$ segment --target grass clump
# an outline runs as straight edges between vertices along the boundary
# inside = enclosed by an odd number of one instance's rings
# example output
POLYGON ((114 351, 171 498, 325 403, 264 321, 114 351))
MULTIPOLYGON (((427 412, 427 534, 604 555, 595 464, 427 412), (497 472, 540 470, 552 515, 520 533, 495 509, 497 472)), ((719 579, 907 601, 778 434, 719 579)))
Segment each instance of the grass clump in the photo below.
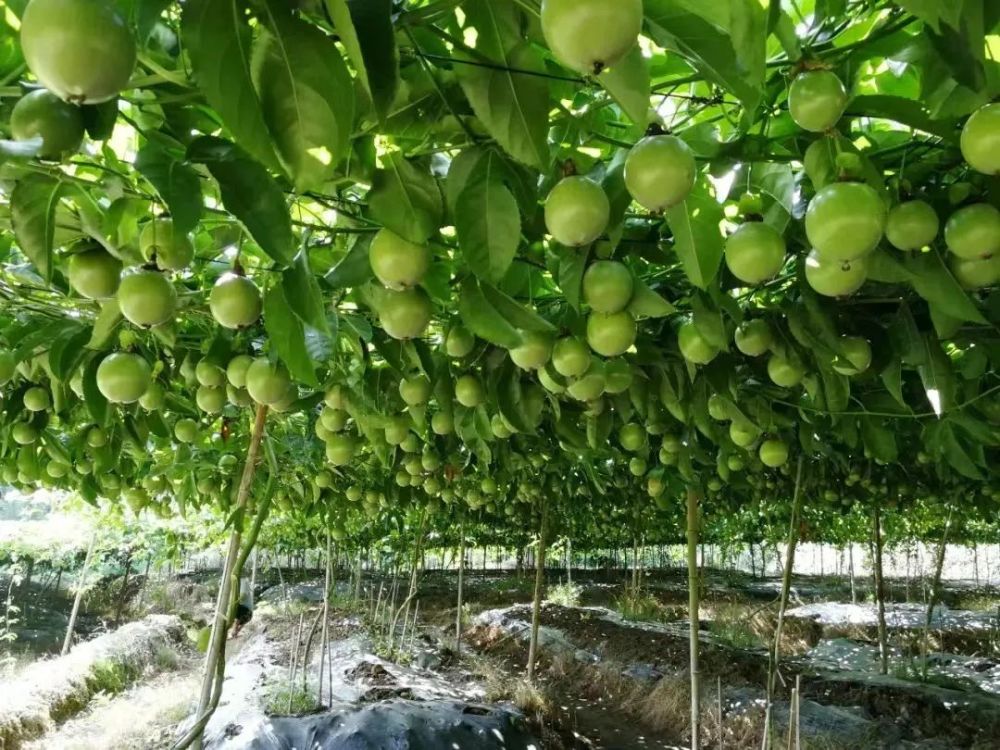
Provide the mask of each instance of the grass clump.
POLYGON ((580 605, 582 592, 582 587, 570 582, 558 584, 549 588, 545 600, 546 602, 566 607, 576 607, 580 605))
POLYGON ((320 707, 313 690, 297 685, 291 687, 285 685, 276 686, 268 692, 265 707, 266 713, 272 715, 298 715, 310 713, 316 710, 320 707))
POLYGON ((667 610, 659 600, 651 593, 641 588, 627 586, 622 593, 614 601, 612 606, 625 620, 638 621, 665 621, 669 619, 667 610))

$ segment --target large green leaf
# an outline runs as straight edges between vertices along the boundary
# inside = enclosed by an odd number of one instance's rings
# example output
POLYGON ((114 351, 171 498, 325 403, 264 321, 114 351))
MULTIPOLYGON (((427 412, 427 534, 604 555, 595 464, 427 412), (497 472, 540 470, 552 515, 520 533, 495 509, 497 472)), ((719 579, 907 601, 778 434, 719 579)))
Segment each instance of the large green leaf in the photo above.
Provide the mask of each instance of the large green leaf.
POLYGON ((307 248, 297 254, 294 263, 283 272, 281 281, 286 301, 302 322, 329 336, 331 332, 325 307, 319 285, 310 268, 307 248))
POLYGON ((46 281, 51 279, 53 268, 52 257, 56 220, 56 207, 63 189, 63 183, 49 175, 33 174, 20 179, 10 194, 10 215, 12 227, 19 247, 46 281))
POLYGON ((317 187, 331 176, 348 151, 354 112, 354 92, 350 75, 335 43, 315 26, 292 17, 284 0, 267 0, 263 7, 269 30, 260 33, 255 43, 252 67, 265 121, 284 165, 300 191, 317 187))
POLYGON ((319 387, 313 364, 306 348, 304 326, 293 311, 286 298, 282 284, 274 284, 265 294, 263 306, 264 325, 271 345, 292 376, 298 380, 314 387, 319 387))
POLYGON ((649 118, 650 96, 650 77, 647 60, 642 53, 641 48, 637 43, 624 58, 598 76, 598 81, 619 105, 624 113, 637 125, 644 126, 649 118))
POLYGON ((194 169, 180 160, 172 157, 166 150, 151 142, 147 142, 138 152, 135 159, 134 166, 154 187, 169 209, 174 226, 182 232, 189 232, 199 223, 202 210, 202 195, 201 182, 194 169))
POLYGON ((521 344, 521 338, 516 328, 507 321, 487 299, 475 278, 469 277, 462 283, 457 307, 463 323, 472 333, 487 341, 508 348, 513 348, 521 344))
POLYGON ((934 119, 928 110, 921 102, 899 96, 881 95, 863 95, 852 98, 845 114, 864 117, 889 119, 912 128, 937 136, 945 140, 957 143, 959 133, 955 121, 934 119))
POLYGON ((544 64, 538 51, 523 39, 518 18, 519 10, 512 0, 471 0, 462 4, 468 23, 477 30, 476 54, 486 58, 492 65, 465 64, 457 66, 459 81, 474 112, 503 149, 516 159, 528 165, 541 169, 546 167, 549 161, 547 139, 549 103, 549 93, 544 64))
POLYGON ((925 333, 923 337, 925 356, 923 363, 917 367, 929 404, 936 415, 940 416, 951 408, 954 400, 955 380, 951 362, 943 350, 939 341, 931 333, 925 333))
POLYGON ((500 170, 494 166, 500 157, 493 152, 489 152, 479 161, 473 174, 458 197, 455 215, 455 227, 461 250, 469 268, 483 280, 496 283, 503 278, 515 257, 521 236, 521 222, 516 200, 500 179, 500 170))
POLYGON ((662 317, 676 312, 676 307, 651 288, 641 278, 635 278, 633 295, 628 305, 628 310, 636 319, 662 317))
POLYGON ((437 180, 428 171, 405 159, 401 153, 395 152, 383 158, 384 167, 376 172, 368 197, 369 211, 373 219, 411 242, 423 243, 439 230, 443 216, 443 200, 437 180))
POLYGON ((914 256, 907 261, 905 266, 910 275, 910 280, 914 288, 920 296, 949 316, 958 320, 984 324, 986 320, 967 293, 956 280, 938 253, 933 251, 914 256))
POLYGON ((325 6, 352 63, 379 116, 384 118, 393 102, 399 82, 398 55, 391 15, 392 11, 392 0, 325 0, 325 6))
POLYGON ((369 248, 372 236, 367 234, 358 236, 354 241, 347 253, 326 275, 326 282, 336 289, 361 286, 372 279, 373 275, 369 259, 369 248))
POLYGON ((226 209, 241 221, 264 252, 281 266, 289 265, 294 259, 294 239, 292 234, 291 219, 282 189, 260 164, 233 143, 211 136, 203 136, 192 142, 188 149, 188 159, 204 164, 219 184, 222 201, 226 209))
POLYGON ((701 289, 707 289, 716 275, 724 254, 724 239, 721 232, 720 223, 724 217, 723 209, 716 201, 704 179, 700 179, 686 200, 664 212, 673 236, 673 246, 691 283, 701 289))
POLYGON ((253 81, 251 63, 252 32, 246 16, 245 0, 189 0, 184 6, 182 21, 182 43, 190 59, 195 80, 208 101, 241 146, 266 166, 276 168, 278 164, 253 81))
POLYGON ((501 316, 516 329, 529 331, 544 332, 552 332, 556 330, 554 326, 531 309, 521 304, 495 287, 485 282, 480 282, 479 286, 491 307, 498 311, 501 316))

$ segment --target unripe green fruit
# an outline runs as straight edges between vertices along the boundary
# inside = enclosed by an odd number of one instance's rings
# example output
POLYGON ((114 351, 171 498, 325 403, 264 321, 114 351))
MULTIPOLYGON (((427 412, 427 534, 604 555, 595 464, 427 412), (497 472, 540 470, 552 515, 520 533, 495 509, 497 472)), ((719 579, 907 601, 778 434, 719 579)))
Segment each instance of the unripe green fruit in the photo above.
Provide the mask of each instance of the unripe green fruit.
POLYGON ((177 440, 183 443, 192 443, 196 441, 198 436, 198 424, 194 419, 184 418, 177 421, 174 427, 174 434, 177 440))
POLYGON ((604 367, 605 383, 605 393, 614 394, 622 393, 628 390, 633 381, 633 372, 631 367, 627 361, 620 359, 608 361, 604 367))
POLYGON ((806 234, 817 256, 824 262, 841 261, 852 261, 867 255, 877 246, 883 235, 887 218, 886 206, 880 195, 868 184, 857 182, 835 182, 822 187, 810 202, 806 212, 805 223, 806 234))
POLYGON ((369 260, 373 273, 385 287, 395 290, 407 289, 418 285, 424 278, 429 268, 431 260, 430 250, 425 246, 410 242, 388 229, 384 228, 377 232, 369 247, 369 260))
POLYGON ((840 357, 844 361, 840 364, 834 363, 833 368, 838 373, 849 376, 863 373, 870 367, 872 359, 872 349, 868 341, 864 338, 851 336, 841 336, 840 341, 840 357))
POLYGON ((598 313, 591 313, 587 319, 586 335, 588 344, 593 351, 605 357, 614 357, 623 354, 634 344, 637 332, 636 322, 628 311, 622 311, 606 315, 598 313))
POLYGON ((567 337, 558 340, 554 345, 552 357, 552 365, 558 373, 565 377, 581 377, 590 366, 592 357, 588 348, 583 342, 575 338, 567 337))
POLYGON ((939 228, 939 219, 933 208, 923 200, 911 200, 894 206, 889 212, 887 220, 885 234, 889 242, 898 249, 906 251, 918 250, 930 244, 936 238, 939 228))
POLYGON ((194 257, 194 246, 189 236, 176 230, 172 220, 159 217, 144 224, 139 239, 140 250, 145 260, 164 270, 182 270, 190 265, 194 257))
POLYGON ((226 381, 226 373, 222 368, 206 359, 202 359, 197 364, 195 368, 195 376, 198 383, 203 386, 214 387, 221 387, 226 381))
POLYGON ((11 436, 18 445, 29 445, 34 443, 38 438, 39 434, 36 428, 28 423, 20 422, 14 424, 11 430, 11 436))
POLYGON ((163 408, 165 401, 165 394, 161 385, 155 382, 151 382, 146 391, 139 399, 140 406, 147 411, 155 411, 163 408))
POLYGON ((47 410, 51 405, 51 399, 48 391, 41 387, 37 386, 33 386, 26 391, 23 396, 23 404, 26 409, 33 412, 39 412, 47 410))
POLYGON ((225 390, 221 387, 203 386, 198 387, 196 394, 196 402, 199 408, 203 411, 210 414, 220 413, 225 405, 226 399, 225 390))
POLYGON ((594 312, 606 314, 616 313, 625 309, 632 297, 634 284, 631 271, 621 262, 606 260, 597 260, 589 266, 583 276, 582 287, 584 301, 594 312))
POLYGON ((232 273, 227 273, 220 277, 214 285, 209 298, 209 305, 213 318, 223 327, 231 329, 244 329, 254 324, 260 317, 262 306, 260 291, 251 279, 232 273))
POLYGON ((410 435, 410 422, 407 418, 396 417, 385 426, 384 433, 386 441, 391 445, 402 445, 410 435))
POLYGON ((610 215, 610 204, 607 196, 602 187, 585 177, 579 176, 572 176, 564 178, 552 188, 545 202, 544 213, 547 230, 558 243, 572 247, 590 244, 602 234, 607 227, 610 215))
POLYGON ((398 387, 400 395, 404 402, 410 406, 418 406, 427 402, 431 392, 431 386, 429 380, 424 375, 418 375, 401 379, 398 387))
POLYGON ((497 414, 491 418, 490 424, 492 434, 497 438, 503 440, 510 438, 514 431, 505 423, 501 415, 497 414))
POLYGON ((345 410, 347 405, 347 400, 343 388, 339 385, 334 385, 325 392, 324 399, 324 404, 332 409, 345 410))
POLYGON ((123 264, 104 249, 95 247, 70 256, 68 263, 68 278, 71 285, 81 296, 90 299, 104 299, 114 296, 118 288, 123 264))
POLYGON ((245 388, 247 372, 254 359, 249 355, 243 353, 232 358, 227 365, 225 374, 228 383, 237 388, 245 388))
POLYGON ((113 98, 128 84, 136 60, 136 44, 128 22, 113 3, 106 0, 32 0, 22 14, 20 30, 21 48, 28 66, 42 84, 61 98, 78 104, 103 102, 113 98))
POLYGON ((814 70, 801 73, 793 81, 790 87, 788 99, 789 108, 792 119, 803 129, 812 132, 824 132, 834 127, 842 115, 847 103, 847 93, 841 80, 832 72, 825 70, 814 70))
POLYGON ((769 225, 759 221, 743 223, 726 241, 725 250, 725 259, 727 266, 736 278, 748 284, 757 285, 774 277, 781 269, 785 260, 786 246, 781 234, 769 225))
POLYGON ((759 447, 759 455, 762 463, 771 468, 777 468, 787 463, 789 450, 787 444, 781 440, 772 438, 764 441, 759 447))
POLYGON ((338 434, 333 436, 326 444, 326 458, 333 466, 344 466, 348 464, 354 456, 357 449, 357 444, 352 436, 345 434, 338 434))
POLYGON ((451 413, 442 411, 435 413, 431 419, 431 427, 433 432, 438 435, 447 435, 452 433, 454 429, 454 422, 451 413))
POLYGON ((768 361, 767 368, 770 379, 777 385, 781 387, 788 388, 797 386, 801 381, 805 373, 803 369, 796 363, 775 353, 768 361))
POLYGON ((613 66, 635 46, 642 25, 643 9, 641 0, 543 0, 540 12, 542 31, 547 45, 560 63, 584 75, 598 74, 607 67, 613 66))
POLYGON ((176 293, 172 284, 161 272, 150 270, 141 270, 123 275, 117 293, 119 306, 124 317, 136 326, 148 328, 164 323, 173 316, 177 303, 176 293))
POLYGON ((645 443, 645 431, 640 424, 632 423, 628 423, 622 427, 619 433, 619 441, 624 449, 631 452, 635 452, 641 449, 645 443))
POLYGON ((475 408, 484 402, 486 397, 485 391, 479 379, 475 375, 467 374, 458 378, 455 383, 455 398, 462 405, 468 408, 475 408))
POLYGON ((629 468, 630 473, 637 477, 644 476, 648 468, 647 461, 640 457, 634 457, 630 459, 629 468))
POLYGON ((107 444, 107 436, 104 430, 98 426, 94 426, 89 429, 86 436, 88 446, 95 448, 100 448, 107 444))
POLYGON ((77 106, 67 103, 51 92, 44 89, 38 89, 23 96, 14 106, 10 115, 10 129, 15 140, 22 141, 41 137, 41 147, 37 154, 43 159, 58 160, 68 153, 76 152, 82 143, 85 131, 82 112, 77 106))
POLYGON ((417 338, 423 334, 431 320, 432 308, 430 300, 423 290, 417 288, 400 291, 387 290, 378 311, 380 323, 385 332, 393 338, 403 340, 417 338))
POLYGON ((510 358, 519 368, 527 370, 535 370, 542 367, 548 362, 552 352, 553 342, 549 335, 535 331, 523 331, 521 335, 521 344, 510 350, 510 358))
POLYGON ((629 151, 624 168, 624 178, 627 189, 634 200, 649 211, 661 212, 685 200, 693 187, 696 178, 697 168, 693 153, 684 141, 672 135, 655 135, 643 138, 629 151))
POLYGON ((270 362, 267 358, 262 357, 254 360, 247 369, 246 378, 246 387, 251 397, 256 403, 266 405, 275 405, 285 399, 292 385, 289 375, 283 364, 270 362))
POLYGON ((968 164, 976 171, 989 175, 997 175, 1000 171, 1000 103, 991 103, 983 106, 970 116, 963 127, 960 143, 962 154, 968 164))
POLYGON ((111 354, 103 359, 97 369, 96 378, 98 388, 108 401, 114 403, 132 403, 138 400, 148 389, 151 381, 152 371, 147 361, 137 354, 118 352, 111 354))
POLYGON ((735 420, 730 423, 729 432, 729 436, 733 443, 739 447, 746 448, 752 445, 758 436, 759 432, 753 425, 741 420, 735 420))
POLYGON ((680 352, 685 359, 693 364, 704 365, 712 361, 719 353, 718 349, 704 338, 693 321, 687 321, 680 326, 677 333, 680 352))
POLYGON ((592 402, 603 394, 606 383, 605 369, 600 360, 592 358, 590 366, 584 374, 569 384, 566 389, 567 394, 573 398, 580 401, 592 402))
POLYGON ((767 351, 770 347, 773 339, 773 335, 770 326, 764 319, 754 319, 743 323, 735 330, 734 341, 740 352, 748 356, 759 356, 767 351))
POLYGON ((347 412, 325 406, 320 413, 320 420, 325 428, 330 432, 338 432, 344 429, 346 425, 348 417, 347 412))
POLYGON ((963 288, 970 289, 977 289, 996 285, 1000 280, 1000 253, 986 258, 965 259, 952 255, 949 265, 952 273, 963 288))
POLYGON ((451 328, 448 333, 445 342, 446 353, 450 357, 458 359, 467 356, 473 349, 475 345, 475 336, 467 329, 462 326, 456 325, 451 328))
POLYGON ((954 212, 946 222, 944 236, 949 250, 957 257, 968 260, 986 258, 997 254, 1000 249, 1000 211, 991 204, 977 203, 962 208, 954 212))
POLYGON ((863 286, 867 278, 868 260, 866 256, 852 261, 824 261, 820 259, 814 250, 807 256, 805 264, 805 273, 807 282, 813 290, 822 295, 834 297, 846 296, 852 294, 863 286))

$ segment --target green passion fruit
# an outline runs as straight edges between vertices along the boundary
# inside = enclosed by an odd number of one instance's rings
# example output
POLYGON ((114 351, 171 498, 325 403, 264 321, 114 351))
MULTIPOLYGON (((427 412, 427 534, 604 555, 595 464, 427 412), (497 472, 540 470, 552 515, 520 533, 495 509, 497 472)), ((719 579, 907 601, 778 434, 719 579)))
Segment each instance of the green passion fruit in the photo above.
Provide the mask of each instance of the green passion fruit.
POLYGON ((583 276, 582 287, 584 301, 594 312, 608 314, 620 312, 627 306, 633 295, 634 281, 631 271, 622 263, 610 260, 598 260, 589 266, 583 276))
POLYGON ((227 365, 226 370, 226 378, 231 385, 237 388, 245 388, 246 384, 246 376, 249 366, 253 363, 253 358, 249 355, 243 353, 232 358, 227 365))
POLYGON ((203 411, 209 414, 216 414, 221 412, 226 402, 226 394, 224 388, 207 386, 198 386, 195 396, 197 406, 203 411))
POLYGON ((1000 249, 1000 210, 988 203, 976 203, 962 208, 954 212, 946 222, 944 235, 947 248, 957 257, 968 260, 986 258, 996 254, 1000 249))
POLYGON ((350 463, 357 449, 357 442, 353 437, 347 434, 338 434, 333 436, 326 444, 326 458, 333 466, 344 466, 350 463))
POLYGON ((735 330, 734 342, 738 350, 745 355, 754 357, 762 355, 769 350, 773 340, 773 334, 770 326, 765 320, 757 318, 743 323, 735 330))
POLYGON ((907 251, 917 250, 930 244, 936 237, 940 227, 939 219, 933 208, 924 200, 911 200, 896 205, 889 211, 886 224, 885 235, 890 244, 900 250, 907 251))
POLYGON ((745 420, 740 419, 730 423, 729 434, 731 441, 737 446, 743 448, 749 448, 757 439, 759 435, 759 430, 752 424, 745 420))
POLYGON ((805 374, 805 372, 799 364, 781 355, 775 354, 769 358, 767 365, 768 374, 773 383, 781 387, 790 388, 797 386, 801 381, 805 374))
POLYGON ((805 274, 807 282, 813 290, 822 295, 832 297, 838 297, 850 295, 862 287, 867 279, 868 263, 867 257, 858 258, 852 261, 825 261, 820 259, 815 250, 808 254, 805 263, 805 274))
POLYGON ((39 412, 47 410, 51 405, 51 399, 49 393, 46 389, 39 386, 32 386, 25 391, 22 398, 23 404, 28 411, 39 412))
POLYGON ((656 212, 663 211, 685 200, 694 185, 697 169, 693 153, 684 141, 672 135, 655 135, 643 138, 629 151, 624 168, 624 180, 629 193, 635 201, 648 210, 656 212))
POLYGON ((51 92, 44 89, 38 89, 27 94, 16 103, 10 114, 10 126, 13 137, 17 140, 27 140, 38 137, 42 140, 38 155, 44 159, 58 160, 67 154, 77 151, 82 143, 85 130, 82 112, 77 106, 66 102, 51 92))
POLYGON ((991 103, 983 106, 969 117, 963 128, 960 141, 961 152, 967 163, 975 170, 984 174, 993 175, 1000 173, 1000 103, 991 103))
POLYGON ((404 402, 409 406, 418 406, 427 402, 430 396, 431 390, 430 382, 425 375, 416 375, 401 379, 398 387, 399 393, 404 402))
POLYGON ((31 0, 21 18, 20 37, 22 51, 28 66, 43 85, 63 99, 79 103, 98 103, 114 98, 128 83, 136 61, 136 43, 127 19, 110 0, 31 0))
POLYGON ((626 360, 620 359, 608 361, 605 365, 605 393, 614 394, 622 393, 628 390, 633 381, 633 375, 632 368, 626 360))
POLYGON ((872 359, 872 349, 870 343, 865 338, 854 336, 841 336, 839 343, 839 361, 834 363, 833 368, 838 373, 849 376, 863 373, 870 367, 872 359))
POLYGON ((414 288, 405 290, 387 290, 378 310, 380 324, 387 334, 395 339, 406 340, 421 336, 429 324, 432 313, 432 305, 430 299, 422 289, 414 288))
POLYGON ((196 441, 198 436, 198 425, 196 421, 189 418, 182 418, 177 421, 174 426, 174 434, 178 441, 185 443, 192 443, 196 441))
POLYGON ((712 361, 719 354, 719 349, 707 341, 700 332, 693 321, 686 321, 679 328, 677 333, 679 349, 684 359, 694 364, 703 365, 712 361))
POLYGON ((773 468, 778 468, 787 463, 789 453, 788 444, 779 439, 773 438, 769 438, 761 443, 758 454, 761 461, 764 465, 773 468))
POLYGON ((224 385, 226 381, 226 373, 222 368, 207 359, 202 359, 197 364, 195 368, 195 377, 200 386, 219 387, 224 385))
POLYGON ((430 266, 431 256, 429 248, 409 241, 388 229, 383 228, 377 232, 369 247, 369 260, 373 273, 386 288, 397 290, 407 289, 418 285, 423 280, 430 266))
POLYGON ((591 313, 587 319, 586 331, 587 343, 594 352, 606 357, 615 357, 624 353, 634 344, 637 333, 637 325, 630 312, 624 311, 609 314, 591 313))
POLYGON ((829 184, 820 189, 810 202, 806 212, 805 223, 806 234, 818 257, 824 261, 851 261, 862 257, 874 250, 883 236, 887 215, 885 203, 874 188, 864 183, 856 182, 838 182, 829 184))
POLYGON ((759 284, 772 278, 781 270, 785 260, 786 248, 784 240, 780 233, 769 225, 759 221, 743 223, 727 240, 724 253, 727 266, 736 278, 745 283, 753 285, 759 284))
POLYGON ((619 442, 624 449, 630 452, 637 452, 645 445, 646 439, 646 433, 642 426, 636 423, 627 423, 619 430, 619 442))
POLYGON ((158 218, 146 223, 140 233, 139 242, 140 250, 145 260, 164 270, 180 270, 185 268, 192 262, 194 255, 194 246, 189 236, 176 230, 171 219, 158 218))
POLYGON ((151 382, 146 392, 140 397, 139 402, 140 406, 147 411, 156 411, 163 408, 165 404, 165 393, 163 388, 158 382, 151 382))
POLYGON ((965 259, 954 256, 950 259, 949 265, 952 273, 963 288, 972 290, 993 286, 1000 282, 1000 253, 986 258, 965 259))
POLYGON ((643 9, 641 0, 543 0, 540 12, 542 32, 547 45, 560 63, 584 75, 597 74, 616 63, 635 46, 642 25, 643 9))
POLYGON ((99 391, 111 403, 132 403, 140 399, 149 387, 152 376, 151 368, 147 361, 137 353, 117 352, 109 355, 102 360, 97 369, 96 380, 99 391))
POLYGON ((577 338, 566 337, 558 340, 554 346, 552 356, 552 364, 557 373, 565 377, 578 377, 583 375, 591 365, 591 354, 585 343, 577 338))
POLYGON ((261 294, 254 282, 244 276, 233 273, 226 273, 219 278, 213 287, 209 299, 209 305, 212 316, 222 326, 229 329, 243 329, 252 325, 259 319, 262 308, 261 294))
POLYGON ((148 328, 164 323, 172 317, 176 309, 177 299, 174 287, 162 273, 154 270, 139 270, 134 272, 124 274, 121 279, 117 294, 120 309, 124 317, 136 326, 148 328))
POLYGON ((437 435, 450 435, 454 430, 454 422, 453 415, 448 411, 439 411, 432 416, 431 421, 431 427, 433 432, 437 435))
POLYGON ((102 248, 94 247, 74 254, 69 257, 67 274, 70 285, 83 297, 90 299, 105 299, 114 296, 118 289, 123 263, 102 248))
POLYGON ((470 408, 475 408, 484 402, 486 398, 485 391, 480 380, 475 375, 467 374, 458 378, 455 383, 455 398, 461 405, 470 408))
POLYGON ((266 405, 275 405, 284 399, 291 387, 291 381, 285 366, 264 357, 260 357, 253 360, 247 369, 246 376, 246 388, 250 395, 256 403, 266 405))
POLYGON ((596 358, 592 358, 591 363, 586 372, 568 385, 566 391, 569 396, 579 401, 592 402, 603 394, 606 384, 605 368, 602 362, 596 358))
POLYGON ((846 90, 841 80, 832 71, 822 70, 814 70, 801 73, 793 81, 789 90, 788 103, 791 116, 794 122, 805 130, 812 132, 824 132, 833 128, 844 112, 848 98, 846 90))
POLYGON ((546 199, 544 207, 544 215, 547 231, 558 243, 572 247, 587 245, 597 239, 607 229, 610 213, 610 205, 607 195, 600 185, 583 176, 570 176, 564 178, 552 188, 546 199))
POLYGON ((549 361, 553 347, 552 337, 547 334, 536 331, 521 331, 521 344, 509 351, 511 359, 517 367, 526 370, 536 370, 542 367, 549 361))
POLYGON ((459 359, 464 357, 471 353, 475 345, 475 336, 467 329, 460 325, 455 325, 450 328, 445 339, 445 349, 448 356, 452 358, 459 359))
POLYGON ((249 394, 245 388, 240 388, 227 384, 225 387, 226 398, 230 404, 241 408, 251 406, 253 401, 249 394))

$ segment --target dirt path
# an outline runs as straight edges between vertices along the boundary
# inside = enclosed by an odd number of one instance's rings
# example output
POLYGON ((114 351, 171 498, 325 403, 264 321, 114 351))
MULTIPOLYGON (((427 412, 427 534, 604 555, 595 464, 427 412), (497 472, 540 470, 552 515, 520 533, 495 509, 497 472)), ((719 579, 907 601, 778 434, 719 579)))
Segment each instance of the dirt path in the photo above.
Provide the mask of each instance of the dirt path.
POLYGON ((179 663, 175 670, 162 673, 139 683, 123 693, 114 696, 102 695, 94 699, 86 711, 59 726, 58 730, 24 746, 25 750, 132 750, 139 748, 150 750, 169 747, 175 726, 187 713, 198 686, 197 672, 201 662, 192 658, 179 663))

